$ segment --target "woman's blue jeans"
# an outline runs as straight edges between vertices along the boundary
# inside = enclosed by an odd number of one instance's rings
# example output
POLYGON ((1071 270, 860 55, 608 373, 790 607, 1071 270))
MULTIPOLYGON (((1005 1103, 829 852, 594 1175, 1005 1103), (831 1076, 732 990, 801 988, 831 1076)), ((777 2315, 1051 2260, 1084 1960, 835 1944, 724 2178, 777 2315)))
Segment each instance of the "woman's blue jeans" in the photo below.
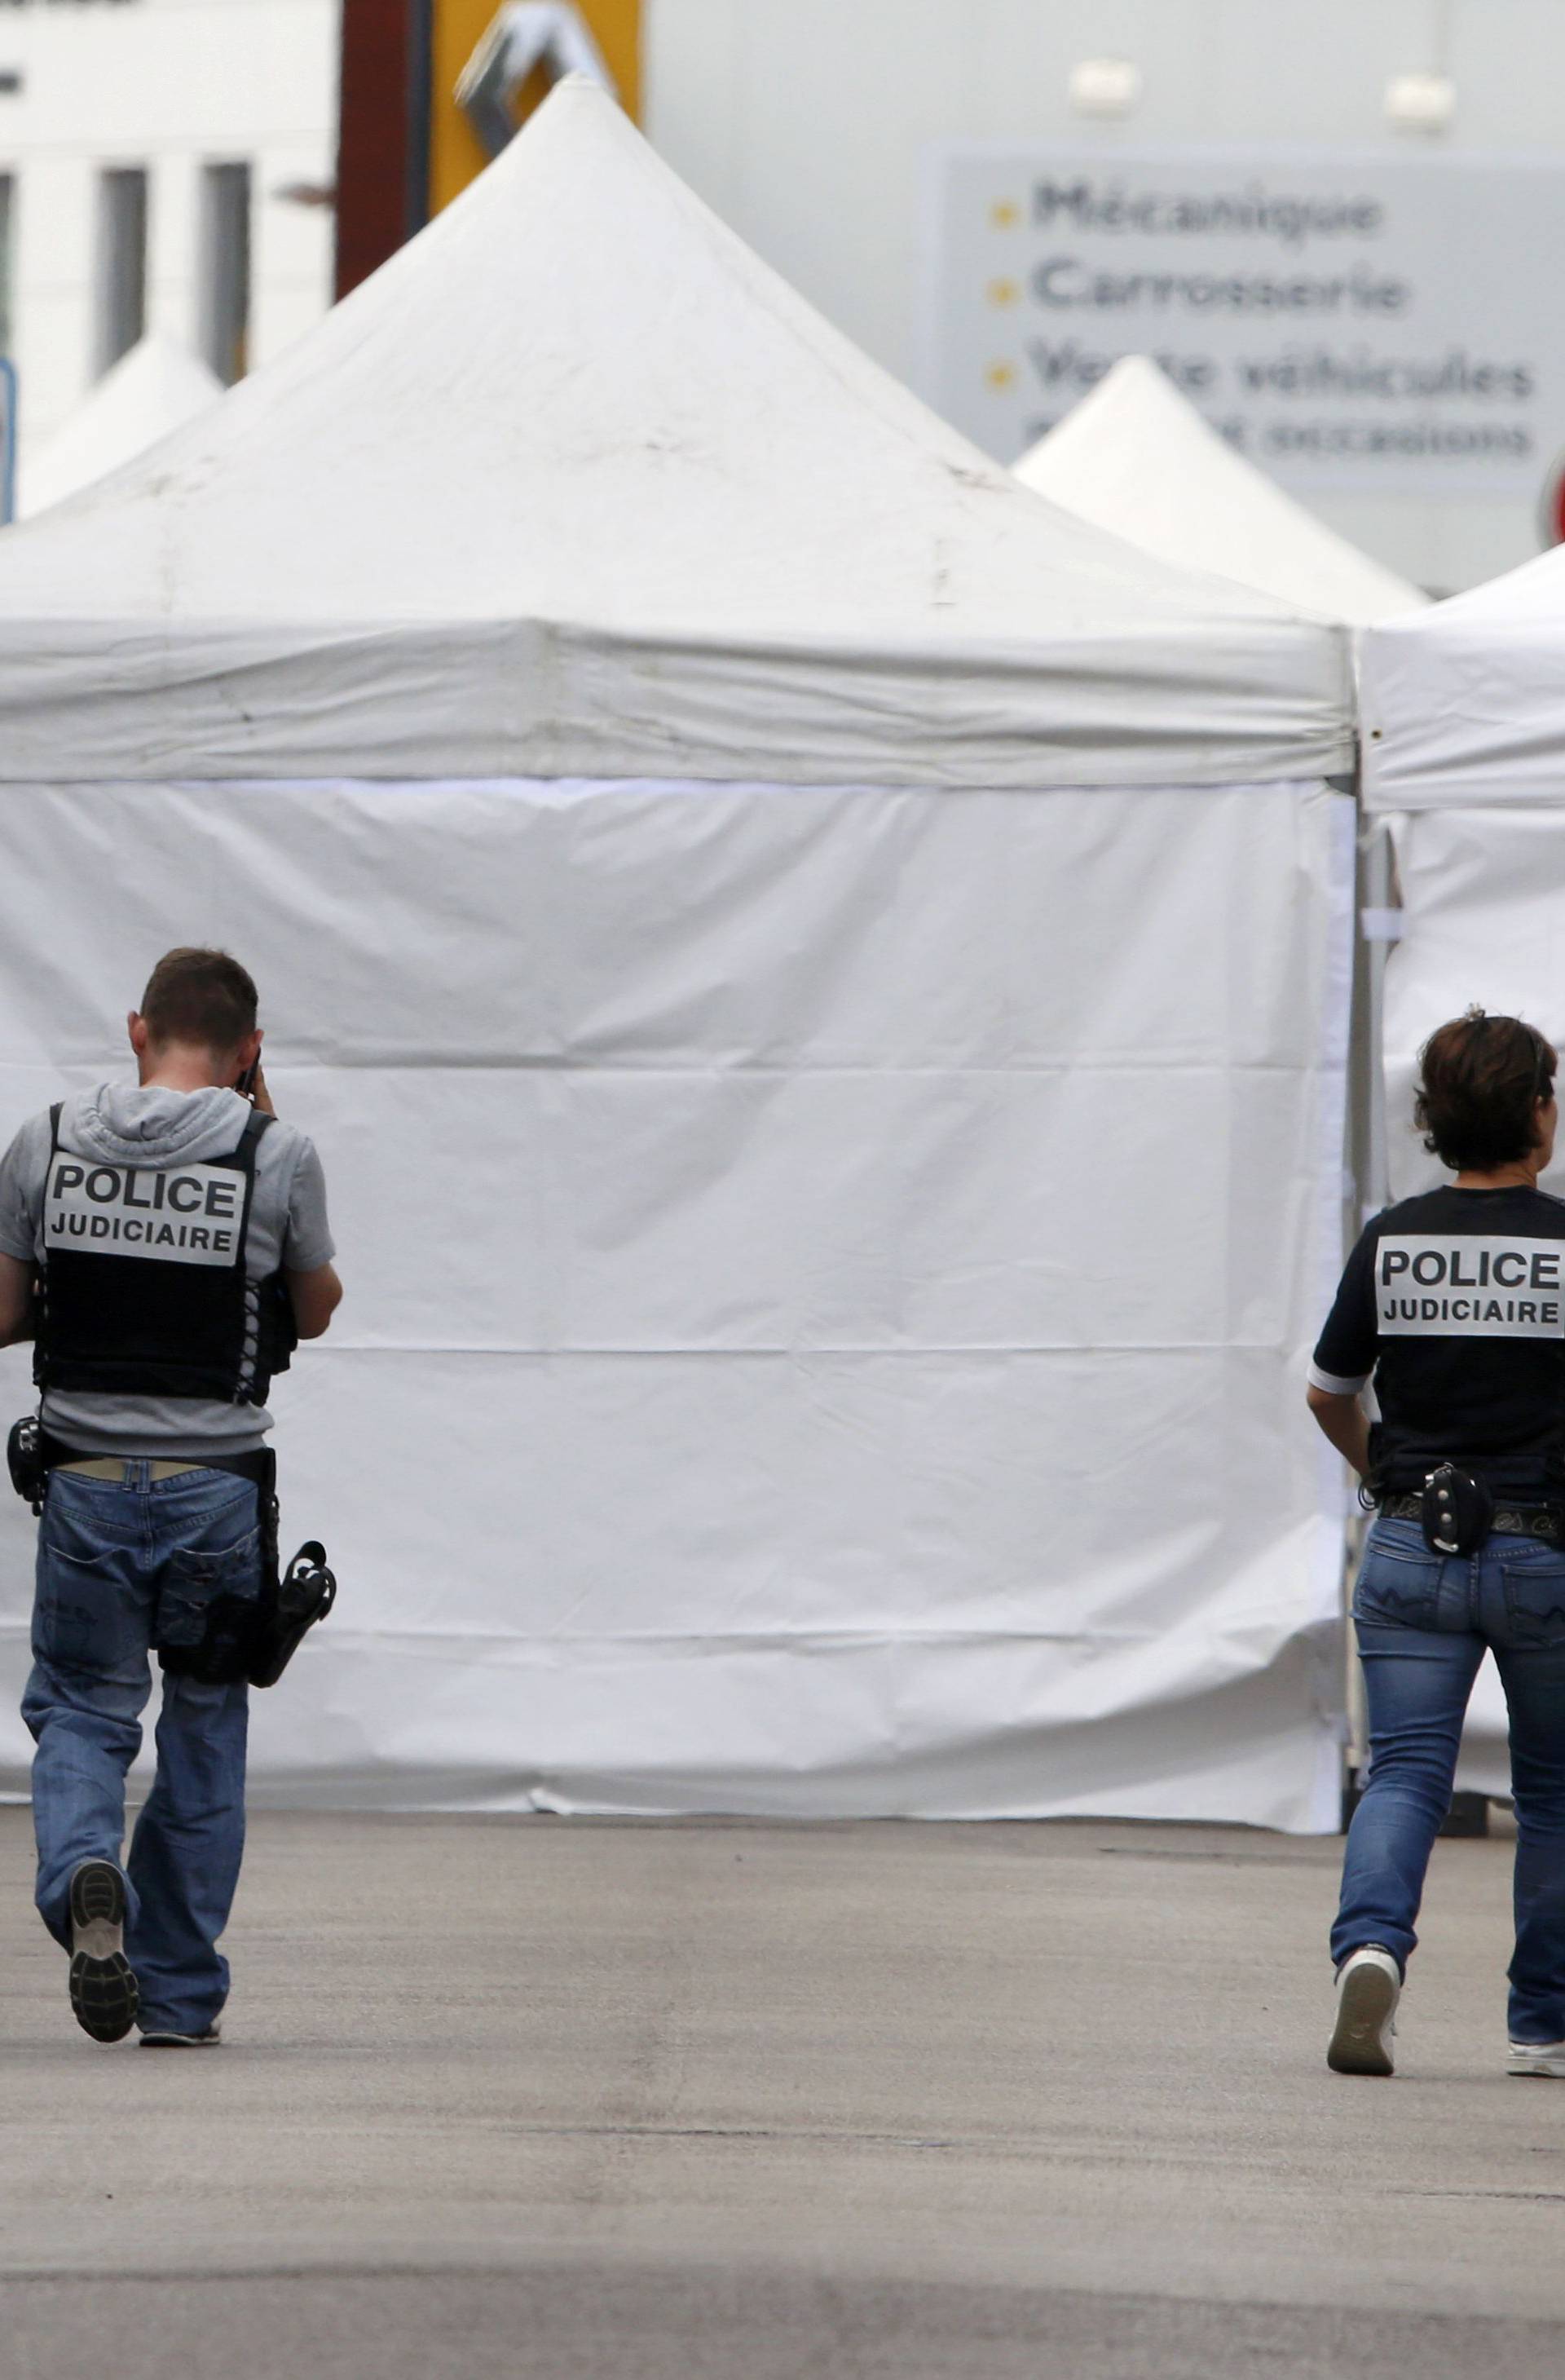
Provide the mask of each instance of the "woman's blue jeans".
MULTIPOLYGON (((79 1862, 96 1857, 122 1864, 126 1774, 141 1743, 140 1716, 152 1693, 150 1653, 153 1645, 199 1643, 206 1607, 216 1594, 258 1594, 262 1562, 255 1485, 235 1475, 200 1468, 153 1483, 146 1462, 127 1462, 122 1482, 55 1470, 51 1476, 39 1532, 31 1670, 22 1713, 36 1743, 31 1796, 38 1851, 36 1904, 52 1935, 69 1947, 68 1879, 79 1862)), ((242 1858, 249 1689, 166 1675, 158 1729, 156 1780, 138 1820, 128 1861, 126 1953, 140 1984, 141 2028, 201 2033, 216 2020, 228 1992, 228 1965, 214 1947, 227 1922, 242 1858)))
POLYGON ((1377 1518, 1369 1532, 1353 1605, 1368 1706, 1369 1774, 1347 1839, 1341 1903, 1330 1941, 1334 1961, 1372 1941, 1392 1951, 1404 1966, 1416 1942, 1415 1925, 1430 1851, 1449 1807, 1464 1711, 1486 1646, 1493 1649, 1508 1703, 1517 1839, 1514 1880, 1515 1953, 1510 1966, 1510 2034, 1513 2040, 1535 2043, 1565 2041, 1565 1551, 1531 1537, 1493 1535, 1473 1558, 1440 1559, 1428 1548, 1417 1521, 1377 1518))

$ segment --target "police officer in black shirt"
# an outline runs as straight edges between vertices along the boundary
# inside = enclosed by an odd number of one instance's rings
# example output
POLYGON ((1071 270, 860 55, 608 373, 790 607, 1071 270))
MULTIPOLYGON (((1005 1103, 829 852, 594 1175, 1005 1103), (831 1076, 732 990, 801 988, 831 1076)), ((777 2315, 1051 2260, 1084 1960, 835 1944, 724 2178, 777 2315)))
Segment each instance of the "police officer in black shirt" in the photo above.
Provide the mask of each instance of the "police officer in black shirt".
POLYGON ((1340 2073, 1389 2075, 1393 2026, 1432 1844, 1448 1811, 1465 1706, 1486 1646, 1493 1650, 1508 1700, 1518 1835, 1508 2067, 1514 2075, 1565 2077, 1565 1204, 1536 1188, 1555 1147, 1557 1051, 1534 1026, 1476 1009, 1438 1029, 1423 1050, 1415 1114, 1429 1150, 1455 1172, 1455 1184, 1396 1204, 1372 1220, 1351 1256, 1310 1371, 1309 1405, 1325 1434, 1356 1468, 1376 1508, 1353 1604, 1369 1709, 1369 1778, 1349 1832, 1332 1952, 1338 1967, 1337 2014, 1328 2063, 1340 2073), (1380 1416, 1372 1427, 1359 1398, 1372 1376, 1380 1416))

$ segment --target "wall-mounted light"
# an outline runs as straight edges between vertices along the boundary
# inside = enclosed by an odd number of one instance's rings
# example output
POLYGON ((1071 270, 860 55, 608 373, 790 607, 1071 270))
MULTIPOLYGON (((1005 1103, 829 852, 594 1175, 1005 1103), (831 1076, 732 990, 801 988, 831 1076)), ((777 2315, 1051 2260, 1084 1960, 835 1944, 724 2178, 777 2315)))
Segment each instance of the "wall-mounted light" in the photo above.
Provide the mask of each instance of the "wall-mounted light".
POLYGON ((1454 118, 1456 97, 1454 82, 1447 76, 1430 73, 1411 73, 1393 78, 1387 86, 1383 109, 1388 121, 1399 129, 1431 134, 1448 131, 1454 118))
POLYGON ((1142 97, 1143 79, 1140 67, 1129 59, 1103 57, 1084 59, 1073 68, 1068 85, 1071 107, 1079 115, 1103 119, 1123 118, 1134 111, 1142 97))

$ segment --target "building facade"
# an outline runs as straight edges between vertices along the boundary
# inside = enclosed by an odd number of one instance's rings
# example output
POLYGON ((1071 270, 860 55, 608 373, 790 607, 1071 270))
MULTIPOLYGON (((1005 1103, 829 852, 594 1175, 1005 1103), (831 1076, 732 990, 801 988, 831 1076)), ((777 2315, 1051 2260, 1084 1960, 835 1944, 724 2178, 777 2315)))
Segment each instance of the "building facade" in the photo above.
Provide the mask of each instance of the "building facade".
MULTIPOLYGON (((1272 323, 1238 358, 1263 369, 1420 384, 1428 401, 1387 405, 1386 458, 1332 470, 1263 449, 1255 457, 1345 535, 1404 577, 1440 591, 1469 585, 1530 558, 1550 516, 1565 523, 1556 473, 1565 444, 1556 237, 1565 182, 1565 0, 649 0, 645 35, 645 124, 657 148, 710 204, 832 321, 1008 463, 1020 450, 1026 410, 1009 401, 1032 344, 1092 366, 1130 344, 1205 361, 1214 351, 1210 282, 1194 286, 1203 321, 1046 309, 983 224, 959 254, 974 297, 965 323, 952 304, 949 190, 940 161, 953 143, 1002 153, 1008 173, 987 197, 1035 272, 1055 251, 1067 260, 1044 294, 1081 295, 1078 265, 1117 254, 1111 229, 1088 249, 1075 220, 1048 251, 1027 238, 1027 204, 1057 158, 1070 164, 1065 188, 1110 205, 1155 192, 1220 198, 1303 171, 1305 195, 1336 188, 1388 218, 1385 239, 1342 249, 1389 288, 1410 291, 1405 322, 1330 320, 1290 340, 1272 323), (961 395, 967 364, 997 391, 989 437, 983 398, 961 395), (1483 438, 1529 442, 1514 469, 1483 438), (977 314, 992 295, 992 348, 977 314), (1507 399, 1525 381, 1534 392, 1524 407, 1507 399)), ((1274 282, 1353 280, 1280 242, 1249 241, 1274 282)), ((1236 255, 1182 241, 1174 279, 1217 256, 1220 273, 1237 273, 1236 255)), ((1297 409, 1317 423, 1331 408, 1307 395, 1297 409)), ((1372 428, 1376 397, 1342 414, 1372 428)))
POLYGON ((0 349, 17 367, 22 447, 43 442, 65 421, 99 377, 149 329, 169 332, 230 382, 307 329, 331 303, 337 112, 339 0, 0 0, 0 349))

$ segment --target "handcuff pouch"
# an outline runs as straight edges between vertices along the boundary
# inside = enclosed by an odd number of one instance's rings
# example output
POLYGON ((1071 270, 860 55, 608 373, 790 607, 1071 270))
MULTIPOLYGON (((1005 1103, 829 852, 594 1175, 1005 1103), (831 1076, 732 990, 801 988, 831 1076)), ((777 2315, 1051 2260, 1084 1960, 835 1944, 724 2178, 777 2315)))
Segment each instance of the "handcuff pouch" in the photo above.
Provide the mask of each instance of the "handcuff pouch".
POLYGON ((1426 1475, 1422 1493, 1421 1526, 1429 1549, 1444 1558, 1471 1556, 1481 1547, 1490 1534, 1495 1510, 1494 1499, 1486 1485, 1447 1461, 1426 1475))

